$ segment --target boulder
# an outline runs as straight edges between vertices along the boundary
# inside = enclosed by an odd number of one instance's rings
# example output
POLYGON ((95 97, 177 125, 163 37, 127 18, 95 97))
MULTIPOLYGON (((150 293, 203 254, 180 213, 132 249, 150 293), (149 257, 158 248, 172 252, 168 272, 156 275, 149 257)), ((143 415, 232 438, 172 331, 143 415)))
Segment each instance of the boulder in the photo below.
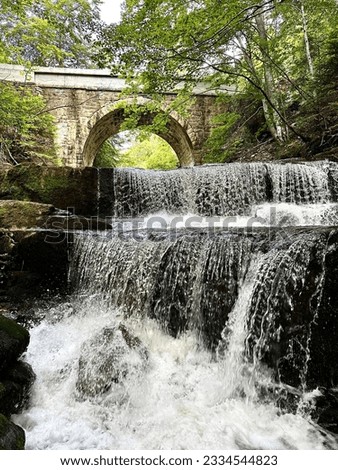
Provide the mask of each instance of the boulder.
POLYGON ((117 327, 115 328, 105 328, 89 340, 82 345, 81 354, 79 361, 78 378, 76 385, 77 390, 82 398, 88 398, 100 395, 106 392, 115 384, 122 384, 131 374, 136 375, 142 371, 146 365, 147 353, 140 340, 133 335, 124 327, 117 327))
POLYGON ((18 361, 9 369, 0 375, 0 413, 7 416, 21 412, 22 410, 28 402, 30 394, 30 391, 35 379, 35 375, 30 365, 22 361, 18 361))
POLYGON ((11 422, 4 416, 0 414, 0 450, 23 450, 25 446, 25 435, 24 430, 20 427, 11 422))
POLYGON ((27 330, 12 320, 1 315, 0 316, 0 373, 2 374, 4 370, 8 369, 21 355, 26 349, 29 343, 29 334, 27 330))

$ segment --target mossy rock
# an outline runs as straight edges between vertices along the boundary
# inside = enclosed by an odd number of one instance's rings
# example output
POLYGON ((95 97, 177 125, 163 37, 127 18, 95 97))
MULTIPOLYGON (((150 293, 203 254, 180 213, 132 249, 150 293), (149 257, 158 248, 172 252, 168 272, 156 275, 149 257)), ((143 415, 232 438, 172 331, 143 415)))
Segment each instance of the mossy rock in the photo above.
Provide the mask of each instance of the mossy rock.
POLYGON ((81 168, 59 167, 40 166, 31 164, 23 164, 4 170, 0 173, 0 199, 32 201, 47 204, 53 204, 54 206, 65 210, 70 209, 77 214, 86 215, 95 215, 97 208, 97 191, 98 173, 96 169, 92 168, 81 168))
POLYGON ((10 254, 15 244, 14 240, 12 238, 11 234, 7 233, 4 231, 5 232, 0 232, 0 254, 10 254))
POLYGON ((29 334, 27 330, 12 320, 0 315, 0 372, 8 368, 11 364, 15 362, 20 355, 25 351, 29 343, 29 334))
MULTIPOLYGON (((95 217, 87 218, 80 215, 63 214, 52 205, 27 201, 13 200, 0 200, 0 228, 13 231, 25 229, 37 228, 50 229, 59 231, 70 230, 107 230, 113 228, 106 220, 95 217)), ((10 251, 8 240, 8 236, 4 232, 0 234, 0 253, 6 252, 10 251)))
POLYGON ((12 230, 18 229, 39 227, 43 225, 49 217, 56 212, 55 208, 51 205, 25 201, 9 200, 0 201, 0 227, 12 230))
POLYGON ((24 450, 25 444, 25 434, 24 430, 20 427, 11 422, 4 416, 0 414, 0 450, 24 450))

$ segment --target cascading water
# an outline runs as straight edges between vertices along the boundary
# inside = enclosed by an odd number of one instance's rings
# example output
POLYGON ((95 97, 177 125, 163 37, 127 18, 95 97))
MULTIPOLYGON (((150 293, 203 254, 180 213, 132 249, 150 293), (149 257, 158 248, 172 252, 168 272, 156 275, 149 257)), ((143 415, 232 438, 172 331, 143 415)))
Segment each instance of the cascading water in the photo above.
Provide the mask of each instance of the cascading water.
POLYGON ((303 164, 268 164, 262 163, 214 165, 169 171, 151 171, 128 169, 106 170, 100 175, 109 194, 111 213, 118 218, 139 216, 160 211, 183 214, 190 213, 208 216, 218 215, 229 216, 248 215, 252 206, 256 206, 268 201, 274 203, 313 204, 335 202, 336 196, 332 183, 336 175, 336 164, 324 162, 303 164))
POLYGON ((43 320, 33 328, 27 357, 37 376, 29 408, 15 420, 26 429, 28 449, 271 449, 296 448, 313 449, 338 448, 335 437, 315 423, 311 410, 315 398, 321 394, 317 387, 334 387, 337 383, 337 373, 329 362, 324 364, 323 358, 335 357, 337 345, 334 337, 327 341, 325 330, 334 325, 335 281, 332 277, 338 256, 337 210, 336 163, 322 162, 309 164, 237 164, 196 168, 166 172, 150 172, 138 170, 102 170, 99 200, 113 215, 113 229, 107 233, 75 233, 68 279, 73 293, 69 299, 40 313, 43 320))

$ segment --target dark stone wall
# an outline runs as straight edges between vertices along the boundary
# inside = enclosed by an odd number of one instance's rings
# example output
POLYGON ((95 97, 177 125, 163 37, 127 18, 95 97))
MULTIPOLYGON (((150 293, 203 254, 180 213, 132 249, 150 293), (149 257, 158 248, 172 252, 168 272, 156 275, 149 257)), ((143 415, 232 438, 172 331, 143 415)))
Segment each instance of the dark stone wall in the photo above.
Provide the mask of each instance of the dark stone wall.
POLYGON ((0 235, 0 264, 1 268, 0 275, 0 306, 7 309, 16 309, 31 301, 47 295, 66 292, 67 286, 68 254, 68 245, 72 239, 72 235, 68 233, 47 231, 43 232, 15 231, 9 232, 2 231, 0 235))
POLYGON ((68 210, 79 215, 84 215, 89 216, 96 215, 97 209, 97 198, 98 176, 97 168, 86 168, 78 169, 67 167, 57 167, 41 166, 26 164, 22 164, 8 169, 4 169, 0 171, 0 199, 5 200, 21 200, 49 204, 59 209, 68 210))

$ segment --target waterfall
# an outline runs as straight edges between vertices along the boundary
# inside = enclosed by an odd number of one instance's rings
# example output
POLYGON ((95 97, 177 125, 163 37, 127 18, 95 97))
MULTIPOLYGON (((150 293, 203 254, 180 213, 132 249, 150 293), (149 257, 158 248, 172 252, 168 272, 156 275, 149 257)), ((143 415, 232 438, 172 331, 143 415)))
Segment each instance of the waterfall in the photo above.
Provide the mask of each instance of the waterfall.
POLYGON ((30 407, 15 419, 27 430, 27 448, 64 449, 229 449, 338 448, 336 438, 317 424, 313 409, 321 390, 335 386, 338 376, 329 359, 336 357, 335 314, 338 243, 335 176, 338 165, 326 162, 303 164, 273 164, 267 163, 217 165, 164 172, 118 169, 100 171, 100 198, 113 222, 110 232, 74 233, 69 270, 70 297, 38 312, 42 321, 32 329, 27 359, 33 366, 37 376, 30 407), (233 217, 232 225, 223 225, 226 217, 233 217), (160 223, 159 227, 148 223, 152 217, 160 223), (187 224, 194 216, 199 225, 187 224))
POLYGON ((112 169, 99 173, 110 196, 111 214, 119 218, 140 216, 161 211, 172 213, 190 213, 208 216, 228 216, 248 214, 252 206, 267 202, 280 203, 313 204, 335 202, 336 197, 330 182, 335 177, 337 164, 324 162, 304 164, 276 164, 254 163, 246 164, 234 163, 226 165, 215 165, 168 171, 149 171, 133 169, 112 169))
POLYGON ((165 329, 175 335, 187 329, 197 327, 210 343, 216 342, 237 295, 239 281, 242 277, 250 256, 251 242, 248 238, 227 237, 207 236, 202 233, 187 234, 183 233, 174 238, 165 233, 162 237, 146 239, 141 242, 137 239, 101 238, 92 235, 76 237, 73 257, 70 269, 70 279, 76 290, 92 295, 100 293, 110 305, 118 306, 128 315, 140 315, 158 319, 165 329))

